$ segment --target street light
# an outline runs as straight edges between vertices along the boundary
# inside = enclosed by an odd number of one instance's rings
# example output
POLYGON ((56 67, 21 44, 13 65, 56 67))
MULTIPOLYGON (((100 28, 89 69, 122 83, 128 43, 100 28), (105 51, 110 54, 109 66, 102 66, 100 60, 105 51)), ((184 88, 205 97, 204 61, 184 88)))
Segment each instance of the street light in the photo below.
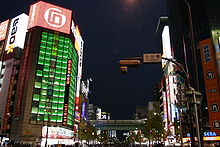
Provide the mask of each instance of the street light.
MULTIPOLYGON (((196 51, 194 35, 193 27, 192 16, 191 7, 188 1, 186 0, 182 0, 186 3, 188 11, 188 18, 189 24, 190 38, 192 50, 193 56, 194 73, 195 85, 195 89, 199 91, 199 87, 198 74, 197 64, 196 55, 196 51)), ((202 146, 201 142, 202 144, 202 137, 201 137, 199 121, 200 120, 196 119, 196 125, 197 129, 196 127, 197 132, 198 142, 199 147, 201 147, 202 146)), ((195 117, 198 118, 197 106, 198 105, 194 104, 195 117)), ((194 93, 193 96, 194 94, 193 98, 194 96, 195 98, 195 92, 194 88, 192 91, 194 91, 191 93, 194 93)), ((191 138, 192 140, 190 141, 194 141, 194 139, 195 138, 191 138)))

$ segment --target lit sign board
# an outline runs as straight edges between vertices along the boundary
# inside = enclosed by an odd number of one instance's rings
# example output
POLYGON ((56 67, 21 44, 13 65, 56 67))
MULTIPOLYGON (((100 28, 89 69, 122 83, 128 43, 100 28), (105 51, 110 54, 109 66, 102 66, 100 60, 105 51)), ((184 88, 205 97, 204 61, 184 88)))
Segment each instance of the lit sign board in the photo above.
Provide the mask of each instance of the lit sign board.
MULTIPOLYGON (((171 49, 170 41, 169 28, 168 26, 165 26, 162 33, 162 39, 163 53, 162 57, 169 58, 173 58, 171 54, 172 54, 171 49)), ((165 65, 167 61, 167 60, 162 59, 162 67, 163 69, 165 65)))
POLYGON ((217 132, 204 132, 204 136, 217 136, 216 133, 217 132))
MULTIPOLYGON (((220 136, 214 136, 212 137, 203 137, 203 141, 220 141, 220 136)), ((186 137, 182 138, 183 143, 189 142, 190 141, 190 137, 186 137)), ((198 140, 196 136, 195 139, 196 142, 198 140)))
POLYGON ((83 102, 82 105, 82 115, 81 113, 82 118, 85 118, 86 114, 86 102, 83 102))
POLYGON ((29 15, 30 16, 28 24, 28 29, 38 26, 56 31, 62 32, 68 34, 70 33, 72 11, 64 8, 47 3, 40 1, 36 3, 32 5, 31 4, 29 15))
MULTIPOLYGON (((210 137, 213 136, 217 136, 216 133, 217 132, 204 132, 204 137, 208 137, 206 136, 210 137)), ((187 133, 187 137, 190 137, 190 133, 187 133)))
POLYGON ((68 65, 67 74, 66 84, 70 84, 71 72, 72 64, 72 60, 69 59, 68 61, 68 65))
POLYGON ((1 23, 0 24, 0 41, 4 40, 6 37, 7 30, 8 28, 9 20, 7 20, 1 23))
POLYGON ((211 125, 212 123, 210 131, 217 131, 217 135, 218 134, 220 133, 219 127, 217 128, 216 129, 215 120, 220 120, 220 116, 217 108, 215 104, 219 103, 219 85, 217 77, 217 71, 216 67, 217 67, 214 54, 214 49, 213 45, 212 40, 213 39, 209 38, 199 42, 200 51, 201 55, 203 73, 203 78, 205 82, 205 87, 207 99, 209 114, 209 120, 211 125))
POLYGON ((14 51, 12 50, 16 47, 23 49, 24 48, 24 44, 27 30, 28 16, 24 13, 12 19, 11 22, 9 30, 8 37, 5 49, 5 52, 6 50, 8 55, 9 53, 14 51))
POLYGON ((44 137, 45 139, 47 132, 48 134, 48 138, 61 139, 71 139, 73 136, 73 131, 63 128, 59 127, 48 127, 48 133, 47 130, 47 126, 44 126, 42 129, 42 137, 44 137))
POLYGON ((151 54, 143 54, 143 63, 160 63, 161 61, 161 54, 159 53, 153 53, 151 54))
POLYGON ((66 125, 67 123, 68 109, 68 104, 65 104, 64 108, 63 119, 63 125, 66 125))
POLYGON ((204 60, 206 64, 211 61, 211 57, 210 48, 208 44, 206 44, 202 46, 203 50, 204 58, 204 60))

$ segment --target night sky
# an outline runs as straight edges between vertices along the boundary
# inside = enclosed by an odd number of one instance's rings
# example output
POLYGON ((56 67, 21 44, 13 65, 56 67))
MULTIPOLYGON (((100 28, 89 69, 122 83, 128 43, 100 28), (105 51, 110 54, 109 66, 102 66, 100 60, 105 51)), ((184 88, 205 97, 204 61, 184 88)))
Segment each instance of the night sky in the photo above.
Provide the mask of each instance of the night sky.
MULTIPOLYGON (((159 82, 161 75, 161 67, 159 64, 147 65, 142 65, 137 68, 130 68, 127 75, 121 75, 119 71, 118 61, 126 57, 142 56, 143 53, 153 53, 162 52, 157 48, 156 39, 156 28, 160 16, 166 16, 166 0, 55 0, 48 0, 44 1, 66 8, 73 10, 73 16, 80 28, 81 34, 85 43, 84 52, 83 79, 90 78, 93 80, 90 85, 91 92, 89 95, 89 101, 103 110, 111 113, 111 119, 130 119, 131 115, 135 112, 135 106, 146 106, 148 101, 153 100, 153 84, 157 84, 159 82)), ((29 5, 38 1, 34 0, 5 0, 1 3, 0 16, 0 23, 8 18, 12 18, 22 13, 28 14, 29 10, 29 5)))

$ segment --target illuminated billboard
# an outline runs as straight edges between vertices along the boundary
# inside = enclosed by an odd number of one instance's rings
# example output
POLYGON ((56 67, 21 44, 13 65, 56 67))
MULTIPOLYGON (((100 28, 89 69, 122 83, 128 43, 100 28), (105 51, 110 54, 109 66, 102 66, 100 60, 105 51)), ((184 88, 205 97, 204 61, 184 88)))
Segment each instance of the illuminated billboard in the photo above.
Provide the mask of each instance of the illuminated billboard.
POLYGON ((47 3, 40 1, 36 3, 32 5, 31 4, 29 15, 28 29, 38 26, 56 31, 62 32, 68 34, 70 33, 72 11, 64 8, 47 3))
MULTIPOLYGON (((165 26, 162 33, 162 39, 163 53, 162 57, 169 58, 173 58, 172 55, 170 42, 169 27, 170 26, 165 26)), ((162 68, 164 67, 167 61, 167 60, 162 59, 162 68)))
POLYGON ((5 50, 8 55, 10 53, 13 52, 14 48, 19 48, 23 49, 24 48, 24 44, 27 30, 28 16, 24 13, 12 19, 10 24, 7 40, 5 50))
POLYGON ((63 128, 59 127, 48 127, 47 129, 47 126, 44 126, 42 129, 42 137, 43 137, 45 138, 47 134, 47 138, 62 139, 71 139, 73 136, 73 131, 63 128))
POLYGON ((208 106, 209 115, 209 119, 211 128, 211 131, 216 131, 219 136, 220 134, 220 112, 219 107, 220 102, 219 87, 218 82, 219 80, 217 74, 216 65, 213 47, 211 39, 207 39, 199 42, 201 54, 202 63, 203 69, 203 73, 205 84, 206 93, 208 106))
POLYGON ((31 108, 32 121, 49 121, 71 126, 73 125, 74 117, 74 107, 76 86, 76 82, 78 59, 78 55, 75 49, 71 40, 67 37, 62 36, 57 33, 51 33, 43 31, 41 37, 41 42, 39 48, 39 54, 38 58, 37 67, 43 67, 36 69, 33 98, 32 99, 32 110, 31 108))
POLYGON ((9 21, 10 20, 7 20, 1 23, 0 24, 0 41, 4 40, 6 37, 8 27, 9 21))

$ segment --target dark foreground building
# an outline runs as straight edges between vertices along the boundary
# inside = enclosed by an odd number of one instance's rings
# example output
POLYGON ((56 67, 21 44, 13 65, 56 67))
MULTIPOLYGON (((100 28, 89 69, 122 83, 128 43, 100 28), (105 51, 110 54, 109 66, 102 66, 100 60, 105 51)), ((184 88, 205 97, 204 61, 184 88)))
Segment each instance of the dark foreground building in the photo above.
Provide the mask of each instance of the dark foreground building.
MULTIPOLYGON (((219 40, 220 34, 219 30, 220 26, 220 9, 218 8, 220 1, 216 0, 211 1, 205 0, 167 0, 168 14, 170 31, 171 43, 172 51, 175 59, 179 62, 185 66, 185 68, 189 75, 190 85, 196 90, 202 93, 201 101, 199 107, 201 108, 199 113, 202 120, 201 127, 201 135, 203 136, 204 132, 212 132, 216 136, 220 136, 220 109, 219 111, 220 102, 219 83, 220 73, 219 66, 220 68, 219 47, 219 40), (192 27, 190 25, 192 20, 192 27), (193 32, 194 38, 192 35, 193 32)), ((213 141, 216 141, 216 138, 213 138, 213 141)))

